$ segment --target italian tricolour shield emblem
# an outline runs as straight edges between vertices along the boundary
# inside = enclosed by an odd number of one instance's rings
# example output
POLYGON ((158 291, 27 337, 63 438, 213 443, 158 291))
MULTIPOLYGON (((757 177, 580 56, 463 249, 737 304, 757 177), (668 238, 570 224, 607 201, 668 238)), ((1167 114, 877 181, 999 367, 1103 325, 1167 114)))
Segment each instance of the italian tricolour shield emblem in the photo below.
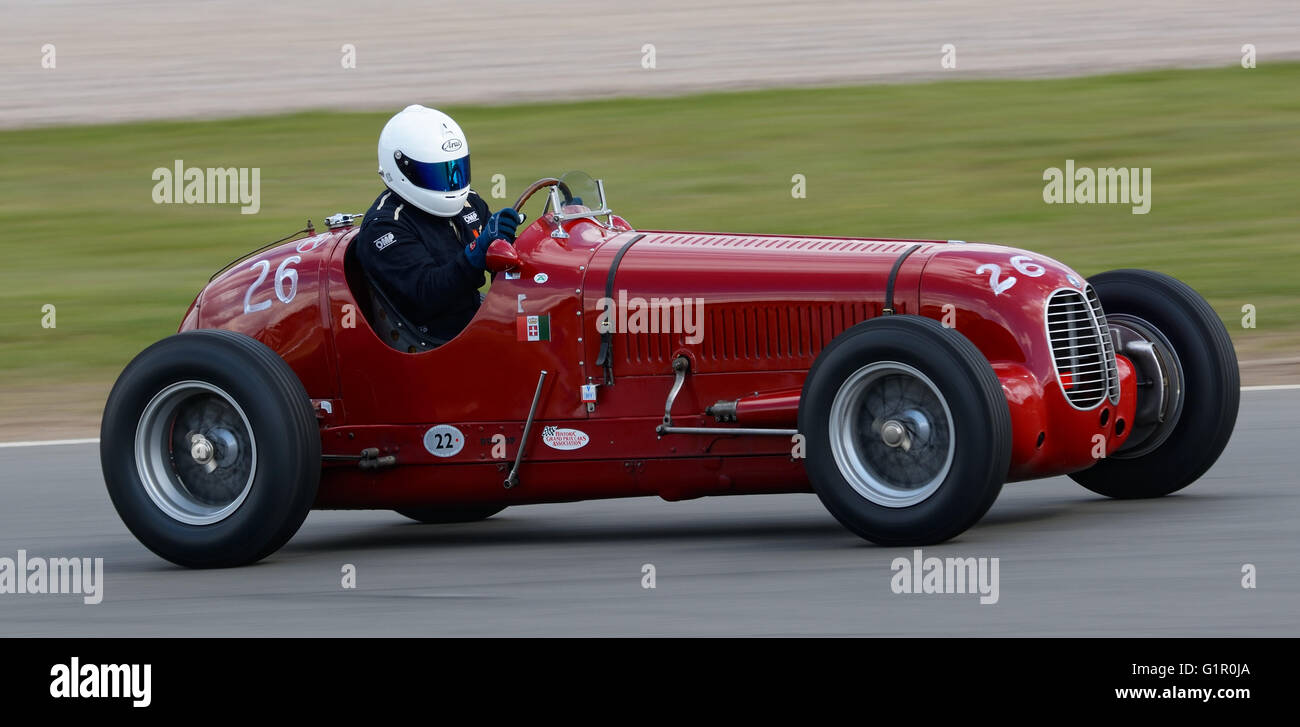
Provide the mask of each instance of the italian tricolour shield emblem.
POLYGON ((549 313, 541 315, 517 315, 517 341, 550 341, 549 313))

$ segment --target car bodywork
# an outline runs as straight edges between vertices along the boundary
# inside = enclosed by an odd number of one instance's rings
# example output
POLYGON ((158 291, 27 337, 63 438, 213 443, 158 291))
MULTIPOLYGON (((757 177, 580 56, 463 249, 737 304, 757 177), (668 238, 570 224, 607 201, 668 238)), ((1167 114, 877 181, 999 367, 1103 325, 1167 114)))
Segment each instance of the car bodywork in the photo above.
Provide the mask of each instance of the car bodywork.
POLYGON ((219 328, 241 332, 266 344, 290 365, 314 402, 324 459, 316 508, 393 508, 437 504, 516 504, 645 495, 674 500, 709 495, 811 491, 796 432, 800 390, 818 353, 835 337, 861 321, 890 314, 918 314, 941 322, 971 340, 990 362, 1002 386, 1013 423, 1009 481, 1081 471, 1124 445, 1134 418, 1136 375, 1128 356, 1116 353, 1101 310, 1083 277, 1046 256, 1003 246, 946 241, 755 235, 635 230, 617 216, 563 219, 549 211, 523 230, 515 243, 518 265, 495 274, 480 311, 461 335, 431 351, 408 354, 381 341, 368 319, 366 284, 346 255, 357 229, 344 224, 261 251, 218 274, 191 305, 179 330, 219 328), (639 331, 631 306, 661 302, 639 331), (506 481, 518 458, 517 482, 506 481))

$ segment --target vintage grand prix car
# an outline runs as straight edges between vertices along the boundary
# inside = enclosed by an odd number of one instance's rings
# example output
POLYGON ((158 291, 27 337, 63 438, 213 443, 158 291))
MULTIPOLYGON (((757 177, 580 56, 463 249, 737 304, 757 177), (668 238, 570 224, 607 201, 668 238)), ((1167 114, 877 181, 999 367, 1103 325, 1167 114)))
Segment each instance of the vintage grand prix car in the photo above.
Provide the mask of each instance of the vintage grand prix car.
POLYGON ((1188 286, 1161 273, 1118 269, 1086 280, 1061 263, 1021 249, 957 241, 836 238, 636 230, 606 207, 603 185, 579 174, 531 184, 514 206, 545 189, 546 208, 512 245, 495 241, 488 257, 493 279, 480 310, 464 332, 439 346, 428 345, 368 280, 349 253, 356 215, 331 216, 328 229, 259 250, 218 273, 192 303, 176 334, 146 349, 127 366, 109 396, 102 424, 101 461, 111 499, 129 529, 159 556, 189 567, 249 564, 277 550, 297 531, 310 509, 388 508, 427 524, 480 520, 513 505, 646 495, 675 500, 711 495, 814 492, 845 528, 884 545, 929 544, 952 538, 979 521, 1006 482, 1066 474, 1097 493, 1118 498, 1158 497, 1189 485, 1214 464, 1234 430, 1240 378, 1230 338, 1212 308, 1188 286))

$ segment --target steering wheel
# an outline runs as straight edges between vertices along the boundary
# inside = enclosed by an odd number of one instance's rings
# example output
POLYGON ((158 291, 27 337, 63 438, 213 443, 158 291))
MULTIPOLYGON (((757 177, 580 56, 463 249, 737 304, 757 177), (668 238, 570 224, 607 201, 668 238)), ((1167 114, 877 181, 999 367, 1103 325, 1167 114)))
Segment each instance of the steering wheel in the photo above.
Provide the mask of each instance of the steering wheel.
POLYGON ((568 186, 561 180, 554 178, 542 178, 529 185, 518 198, 513 207, 516 211, 521 211, 523 206, 536 192, 549 187, 558 186, 565 199, 572 199, 572 194, 568 186))

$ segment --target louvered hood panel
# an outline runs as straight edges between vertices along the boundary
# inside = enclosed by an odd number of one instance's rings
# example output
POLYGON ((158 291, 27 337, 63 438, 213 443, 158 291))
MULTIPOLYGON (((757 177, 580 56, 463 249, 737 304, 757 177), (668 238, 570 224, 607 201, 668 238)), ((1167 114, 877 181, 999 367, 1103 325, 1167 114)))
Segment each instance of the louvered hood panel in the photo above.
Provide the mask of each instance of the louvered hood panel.
MULTIPOLYGON (((917 273, 932 246, 929 241, 873 240, 646 232, 619 260, 612 289, 613 359, 616 376, 664 375, 677 352, 689 352, 697 372, 807 370, 823 347, 846 328, 881 313, 890 269, 903 253, 920 243, 921 247, 908 258, 910 285, 899 286, 896 298, 902 310, 915 305, 917 273)), ((594 256, 585 287, 588 366, 593 373, 599 345, 599 312, 610 267, 624 239, 607 245, 594 256)))

